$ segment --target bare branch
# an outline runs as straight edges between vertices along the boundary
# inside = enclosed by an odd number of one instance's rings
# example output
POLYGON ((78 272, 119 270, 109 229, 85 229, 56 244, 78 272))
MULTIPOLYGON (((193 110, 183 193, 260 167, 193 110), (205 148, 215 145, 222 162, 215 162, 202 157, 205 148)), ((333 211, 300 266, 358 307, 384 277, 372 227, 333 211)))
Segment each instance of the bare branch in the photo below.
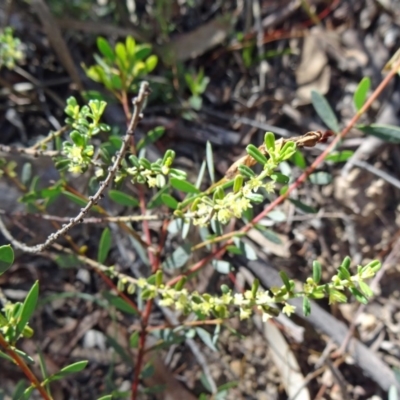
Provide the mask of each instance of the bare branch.
POLYGON ((90 209, 92 207, 97 204, 99 200, 103 197, 103 193, 107 187, 112 181, 122 161, 129 146, 130 140, 142 116, 141 112, 144 106, 146 100, 150 92, 148 82, 143 81, 141 85, 138 95, 133 101, 134 109, 131 120, 128 127, 120 149, 116 154, 116 159, 112 166, 109 167, 107 176, 104 181, 101 182, 98 190, 93 196, 89 197, 89 201, 87 205, 80 210, 79 214, 75 217, 70 219, 69 223, 63 225, 61 229, 56 232, 51 234, 43 244, 32 246, 28 246, 15 239, 8 230, 4 223, 0 217, 0 230, 8 241, 14 246, 25 252, 32 253, 39 253, 57 241, 59 237, 67 233, 74 226, 81 222, 90 209))

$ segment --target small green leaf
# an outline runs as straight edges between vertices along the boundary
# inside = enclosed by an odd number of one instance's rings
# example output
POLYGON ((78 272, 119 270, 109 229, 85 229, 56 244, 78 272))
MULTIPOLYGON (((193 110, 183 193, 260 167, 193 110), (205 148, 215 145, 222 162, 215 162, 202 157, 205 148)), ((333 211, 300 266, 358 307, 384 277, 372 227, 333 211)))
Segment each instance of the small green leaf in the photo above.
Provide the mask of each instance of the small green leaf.
POLYGON ((265 165, 268 161, 268 160, 261 152, 257 147, 252 144, 249 144, 246 148, 247 153, 255 160, 262 165, 265 165))
POLYGON ((158 62, 158 57, 155 55, 151 55, 146 59, 145 63, 146 67, 146 72, 149 73, 153 71, 156 67, 158 62))
POLYGON ((12 265, 14 261, 14 253, 12 247, 9 245, 4 245, 0 247, 0 275, 7 271, 12 265))
POLYGON ((252 246, 249 244, 239 239, 241 238, 237 237, 236 237, 233 239, 236 246, 240 251, 241 253, 239 254, 244 254, 247 259, 250 260, 255 260, 258 258, 256 253, 252 246))
POLYGON ((270 174, 272 175, 270 176, 272 180, 278 183, 285 184, 287 184, 289 182, 290 178, 287 176, 283 174, 279 173, 275 172, 277 173, 270 174))
POLYGON ((200 190, 190 183, 184 180, 182 180, 175 178, 171 178, 170 181, 172 187, 185 193, 199 194, 200 190))
POLYGON ((369 77, 364 77, 360 82, 358 85, 353 97, 354 104, 358 112, 361 108, 362 108, 365 102, 369 88, 370 90, 371 81, 369 77))
POLYGON ((122 298, 119 296, 115 295, 111 292, 106 291, 101 293, 104 297, 110 304, 111 305, 115 307, 119 310, 126 313, 134 315, 137 315, 137 311, 128 303, 122 298))
POLYGON ((208 141, 207 140, 206 149, 206 157, 207 167, 210 177, 212 183, 215 183, 215 173, 214 169, 213 152, 211 143, 208 141))
POLYGON ((161 126, 158 126, 152 130, 143 138, 137 143, 136 148, 138 152, 145 147, 152 143, 155 143, 158 139, 162 137, 165 132, 165 128, 161 126))
POLYGON ((264 143, 268 152, 271 154, 273 154, 275 150, 275 135, 271 132, 266 132, 264 138, 264 143))
POLYGON ((118 190, 113 190, 113 189, 108 192, 110 199, 121 205, 135 207, 139 205, 139 200, 125 193, 118 190))
POLYGON ((315 110, 324 123, 334 132, 340 132, 339 124, 337 118, 325 97, 317 91, 311 91, 312 103, 315 110))
POLYGON ((199 327, 197 327, 196 330, 196 332, 199 337, 207 347, 209 347, 212 351, 217 352, 218 350, 213 342, 211 335, 211 334, 204 329, 199 327))
POLYGON ((279 274, 282 280, 287 291, 290 292, 291 288, 290 282, 288 277, 286 273, 284 271, 280 271, 279 274))
POLYGON ((163 268, 172 269, 178 269, 184 266, 189 259, 191 255, 191 244, 189 243, 185 243, 184 245, 180 246, 174 250, 174 251, 163 263, 163 268))
POLYGON ((32 164, 27 162, 28 163, 24 163, 21 174, 21 181, 24 185, 28 185, 32 175, 32 164))
POLYGON ((138 347, 139 339, 139 331, 134 331, 131 335, 129 341, 130 348, 136 348, 138 347))
POLYGON ((68 191, 64 191, 63 189, 62 194, 65 195, 70 200, 79 205, 80 206, 84 207, 86 206, 88 202, 87 201, 72 193, 68 191))
POLYGON ((295 206, 301 210, 306 213, 317 213, 317 210, 314 208, 305 204, 302 202, 296 199, 289 198, 289 201, 295 205, 295 206))
POLYGON ((48 378, 48 382, 50 382, 61 379, 73 373, 76 373, 81 371, 87 366, 88 362, 89 361, 85 360, 83 361, 79 361, 75 363, 69 365, 61 369, 60 371, 53 375, 48 378))
POLYGON ((252 169, 245 165, 239 165, 238 169, 239 173, 245 177, 250 178, 255 177, 256 175, 252 169))
POLYGON ((400 128, 396 126, 389 125, 375 124, 359 126, 356 127, 361 130, 367 134, 377 137, 387 142, 396 144, 400 143, 400 128))
POLYGON ((24 301, 18 320, 16 332, 16 338, 20 335, 28 322, 34 312, 36 308, 37 301, 39 292, 39 284, 37 280, 28 293, 24 301))
POLYGON ((364 295, 369 298, 373 296, 374 294, 374 293, 370 287, 369 286, 369 285, 362 281, 360 281, 359 284, 359 286, 364 295))
POLYGON ((113 61, 115 60, 115 56, 114 52, 112 48, 106 39, 102 37, 98 37, 97 40, 97 46, 99 50, 105 58, 112 62, 113 61))
POLYGON ((170 195, 166 193, 162 193, 161 195, 161 199, 163 203, 167 206, 172 209, 177 209, 179 204, 177 200, 170 195))
MULTIPOLYGON (((341 292, 337 290, 333 289, 332 288, 329 292, 329 304, 340 303, 346 303, 347 301, 347 297, 341 292)), ((352 288, 350 288, 350 291, 352 291, 352 288)))
POLYGON ((325 159, 325 161, 338 162, 345 162, 350 158, 351 158, 354 153, 353 151, 349 150, 342 150, 344 151, 336 152, 332 153, 328 155, 325 159))
POLYGON ((126 39, 125 44, 127 53, 129 57, 130 57, 134 56, 135 52, 135 48, 136 44, 134 38, 131 36, 127 36, 126 39))
POLYGON ((103 230, 99 244, 97 260, 100 264, 104 263, 111 247, 111 232, 109 228, 108 227, 103 230))
POLYGON ((258 224, 257 223, 256 227, 262 234, 265 238, 271 242, 279 245, 282 244, 282 240, 280 238, 276 233, 269 229, 265 228, 265 227, 258 224))
POLYGON ((221 260, 213 260, 212 263, 213 266, 216 271, 222 274, 228 274, 232 269, 231 265, 229 262, 221 260))
POLYGON ((349 270, 342 266, 341 265, 338 269, 338 275, 341 280, 350 280, 351 278, 351 276, 349 270))
POLYGON ((106 396, 101 396, 103 397, 96 399, 99 400, 113 400, 113 395, 104 395, 106 396))
POLYGON ((316 261, 313 261, 313 279, 316 284, 320 284, 319 283, 321 279, 322 273, 322 267, 320 263, 320 262, 316 261))
POLYGON ((332 176, 330 173, 323 171, 319 171, 315 173, 314 173, 309 176, 310 181, 314 184, 319 185, 325 185, 329 184, 332 180, 332 176))
MULTIPOLYGON (((353 287, 352 287, 348 289, 353 295, 356 299, 356 300, 362 304, 368 304, 368 300, 365 295, 360 292, 359 290, 353 287)), ((345 298, 346 300, 342 302, 346 302, 348 300, 345 298)))
POLYGON ((297 150, 293 155, 291 158, 291 160, 295 165, 301 169, 305 169, 307 164, 306 163, 303 153, 301 151, 297 150))
POLYGON ((119 42, 118 42, 115 47, 115 51, 120 67, 122 67, 123 71, 127 66, 127 56, 126 49, 123 43, 119 42))
POLYGON ((348 256, 346 256, 343 260, 341 266, 342 267, 348 270, 349 271, 351 263, 351 258, 348 256))
POLYGON ((311 304, 310 300, 306 297, 303 297, 303 312, 305 316, 309 316, 311 311, 311 304))

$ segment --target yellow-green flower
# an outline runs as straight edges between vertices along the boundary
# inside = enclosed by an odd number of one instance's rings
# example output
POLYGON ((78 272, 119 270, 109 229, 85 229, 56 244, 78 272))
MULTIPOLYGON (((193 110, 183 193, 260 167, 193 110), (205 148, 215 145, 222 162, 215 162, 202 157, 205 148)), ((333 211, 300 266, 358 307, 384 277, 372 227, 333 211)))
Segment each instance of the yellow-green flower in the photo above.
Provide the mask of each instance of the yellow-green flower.
POLYGON ((289 318, 295 311, 295 306, 294 306, 290 304, 286 303, 282 310, 282 312, 288 316, 289 318))

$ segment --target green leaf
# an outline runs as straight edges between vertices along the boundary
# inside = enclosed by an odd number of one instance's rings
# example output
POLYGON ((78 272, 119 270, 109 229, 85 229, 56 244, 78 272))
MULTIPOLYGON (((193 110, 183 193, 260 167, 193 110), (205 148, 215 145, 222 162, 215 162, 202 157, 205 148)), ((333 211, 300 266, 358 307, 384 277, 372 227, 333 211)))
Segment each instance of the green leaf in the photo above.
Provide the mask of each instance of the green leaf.
POLYGON ((322 267, 320 263, 320 262, 316 261, 313 261, 313 279, 316 284, 320 284, 319 283, 321 279, 322 273, 322 267))
POLYGON ((317 213, 317 210, 314 208, 305 204, 302 202, 296 199, 289 198, 289 201, 302 211, 306 213, 317 213))
POLYGON ((222 274, 228 274, 232 269, 231 265, 229 262, 221 260, 213 260, 212 263, 213 266, 216 271, 222 274))
POLYGON ((208 141, 207 140, 206 149, 206 157, 207 167, 210 177, 212 183, 215 183, 215 174, 213 156, 213 152, 211 143, 208 141))
POLYGON ((233 241, 240 252, 239 254, 244 254, 248 260, 255 260, 257 259, 257 255, 255 251, 252 246, 243 241, 238 237, 234 237, 233 241))
POLYGON ((311 91, 312 103, 315 110, 324 123, 334 132, 340 132, 339 124, 337 118, 325 97, 317 91, 311 91))
POLYGON ((139 339, 139 331, 134 331, 131 335, 129 341, 130 348, 136 348, 138 347, 139 339))
POLYGON ((305 316, 309 316, 311 311, 311 304, 310 300, 306 297, 303 297, 303 312, 305 316))
POLYGON ((125 206, 130 206, 135 207, 139 205, 139 200, 121 191, 112 189, 108 192, 110 199, 119 204, 125 206))
POLYGON ((37 301, 39 292, 39 284, 37 280, 30 290, 25 299, 19 316, 17 325, 16 334, 16 338, 20 335, 34 312, 36 308, 37 301))
POLYGON ((291 160, 295 165, 301 169, 305 169, 306 167, 306 162, 303 154, 301 151, 297 150, 293 155, 291 158, 291 160))
POLYGON ((323 171, 319 171, 315 173, 314 173, 309 176, 310 181, 314 184, 319 185, 325 185, 329 184, 332 180, 332 176, 330 173, 323 171))
POLYGON ((278 183, 285 184, 287 184, 289 182, 290 178, 287 176, 283 174, 275 172, 276 173, 271 174, 271 176, 270 176, 272 180, 278 183))
POLYGON ((21 181, 24 185, 28 185, 30 179, 32 175, 32 164, 27 162, 28 163, 24 163, 21 174, 21 181))
POLYGON ((0 247, 0 275, 7 271, 12 265, 14 261, 14 253, 12 247, 9 245, 4 245, 0 247))
POLYGON ((212 351, 217 352, 218 350, 215 345, 212 339, 211 334, 204 329, 200 327, 198 327, 197 326, 196 331, 199 337, 207 347, 209 347, 212 351))
POLYGON ((61 254, 56 256, 55 261, 61 269, 62 268, 77 268, 81 263, 81 262, 75 254, 61 254))
POLYGON ((115 47, 115 52, 120 66, 124 71, 127 66, 127 56, 126 49, 124 44, 120 42, 118 42, 115 47))
POLYGON ((396 144, 400 143, 400 128, 396 126, 379 124, 370 124, 372 125, 357 126, 357 128, 361 130, 367 134, 377 137, 385 141, 396 144))
POLYGON ((162 195, 169 190, 169 187, 166 185, 161 189, 151 198, 147 204, 147 207, 149 210, 160 206, 162 203, 163 205, 162 195))
POLYGON ((151 55, 146 59, 145 63, 146 67, 146 72, 149 73, 153 71, 156 67, 158 62, 158 57, 155 55, 151 55))
POLYGON ((61 379, 73 373, 76 373, 81 371, 87 366, 88 362, 87 360, 82 360, 84 361, 79 361, 75 363, 69 365, 61 369, 60 371, 53 375, 48 378, 48 382, 50 382, 61 379))
POLYGON ((143 148, 147 146, 152 143, 155 143, 158 139, 162 137, 165 132, 165 128, 161 126, 159 126, 148 132, 148 134, 138 142, 136 148, 138 152, 143 148))
POLYGON ((114 52, 112 48, 106 39, 102 37, 98 37, 97 40, 97 46, 102 55, 111 62, 115 60, 115 56, 114 52))
POLYGON ((189 243, 185 243, 184 245, 177 247, 174 251, 163 263, 163 268, 172 269, 178 269, 184 266, 189 259, 191 255, 191 244, 189 243))
POLYGON ((279 274, 284 284, 284 285, 288 292, 290 292, 291 288, 290 282, 288 277, 286 273, 287 272, 281 271, 280 270, 279 274))
POLYGON ((122 298, 110 292, 106 291, 102 292, 103 297, 113 306, 115 307, 119 310, 126 313, 134 315, 137 315, 137 311, 128 303, 122 298))
POLYGON ((172 187, 185 193, 199 194, 200 190, 190 183, 184 180, 182 180, 175 178, 171 178, 170 181, 172 187))
POLYGON ((134 38, 131 36, 127 36, 126 39, 125 44, 127 53, 129 57, 130 57, 134 56, 135 52, 135 48, 136 44, 134 38))
POLYGON ((265 165, 268 161, 268 160, 261 152, 257 147, 252 144, 249 144, 246 148, 247 153, 255 160, 262 165, 265 165))
POLYGON ((349 270, 342 266, 341 266, 339 267, 338 268, 338 275, 341 280, 350 280, 351 278, 351 276, 349 270))
POLYGON ((197 177, 195 186, 199 189, 203 180, 205 171, 206 169, 206 161, 203 161, 201 166, 197 177))
MULTIPOLYGON (((368 304, 368 300, 364 294, 363 294, 357 289, 353 287, 351 288, 349 288, 349 290, 353 295, 356 299, 356 300, 362 304, 368 304)), ((345 302, 348 300, 345 297, 345 301, 342 302, 345 302)))
POLYGON ((12 400, 21 400, 21 396, 22 396, 25 390, 26 383, 22 380, 20 380, 17 384, 14 390, 12 400))
POLYGON ((264 143, 266 148, 270 154, 273 154, 275 150, 275 135, 271 132, 266 132, 264 138, 264 143))
POLYGON ((113 395, 104 395, 106 396, 101 396, 103 397, 96 399, 99 400, 113 400, 113 395))
POLYGON ((358 85, 353 97, 354 104, 358 112, 361 108, 362 108, 365 102, 369 88, 370 90, 371 81, 369 77, 364 77, 360 82, 358 85))
POLYGON ((84 207, 86 206, 88 202, 87 201, 72 193, 68 191, 64 191, 63 189, 62 194, 65 195, 70 200, 79 205, 80 206, 84 207))
POLYGON ((374 294, 374 293, 370 287, 369 286, 369 285, 362 281, 360 281, 359 284, 359 286, 364 295, 369 298, 370 296, 371 298, 374 294))
POLYGON ((179 204, 177 200, 170 195, 166 193, 162 193, 161 196, 162 202, 170 208, 173 209, 177 209, 179 204))
POLYGON ((111 232, 109 228, 108 227, 103 230, 99 244, 97 260, 100 264, 104 263, 111 247, 111 232))
POLYGON ((336 152, 332 153, 328 155, 325 159, 325 161, 338 162, 344 162, 351 158, 354 153, 353 151, 349 150, 342 150, 344 151, 336 152))

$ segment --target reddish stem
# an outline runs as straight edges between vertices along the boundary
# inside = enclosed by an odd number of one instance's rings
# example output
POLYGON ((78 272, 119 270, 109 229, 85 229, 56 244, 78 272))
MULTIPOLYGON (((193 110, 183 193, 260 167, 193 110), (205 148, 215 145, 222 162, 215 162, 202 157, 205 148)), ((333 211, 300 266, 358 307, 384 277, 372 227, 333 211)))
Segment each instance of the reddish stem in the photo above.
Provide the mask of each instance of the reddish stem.
MULTIPOLYGON (((140 376, 146 348, 145 349, 146 343, 147 331, 148 323, 153 303, 153 299, 149 299, 146 304, 145 309, 142 314, 141 329, 138 347, 138 355, 133 378, 131 399, 135 400, 137 399, 140 376)), ((157 257, 148 249, 148 255, 152 273, 157 272, 160 264, 159 251, 157 257)), ((145 194, 142 186, 139 186, 139 202, 142 215, 146 215, 146 205, 145 194)), ((145 240, 150 247, 151 244, 151 236, 148 221, 144 220, 142 225, 145 236, 145 240)))
POLYGON ((109 277, 103 272, 96 268, 93 269, 100 275, 100 276, 110 288, 114 289, 121 298, 125 300, 125 302, 129 304, 137 313, 139 315, 140 315, 140 311, 134 302, 124 293, 120 291, 119 291, 117 287, 109 277))
MULTIPOLYGON (((246 233, 254 227, 254 225, 262 219, 278 205, 284 201, 289 195, 305 181, 308 177, 324 160, 331 151, 349 132, 362 115, 367 111, 393 77, 397 74, 400 67, 400 58, 393 66, 389 73, 382 81, 362 107, 346 126, 317 158, 306 170, 288 189, 285 194, 281 195, 271 203, 258 215, 250 222, 237 232, 246 233)), ((225 252, 227 246, 233 244, 233 240, 229 239, 226 243, 198 262, 188 270, 188 272, 172 279, 166 285, 170 286, 176 283, 184 276, 190 275, 202 268, 211 260, 220 258, 225 252)))
POLYGON ((0 344, 4 349, 5 351, 14 361, 24 373, 29 380, 37 389, 40 393, 43 399, 48 400, 52 400, 44 388, 36 377, 23 360, 11 347, 4 337, 0 333, 0 344))

